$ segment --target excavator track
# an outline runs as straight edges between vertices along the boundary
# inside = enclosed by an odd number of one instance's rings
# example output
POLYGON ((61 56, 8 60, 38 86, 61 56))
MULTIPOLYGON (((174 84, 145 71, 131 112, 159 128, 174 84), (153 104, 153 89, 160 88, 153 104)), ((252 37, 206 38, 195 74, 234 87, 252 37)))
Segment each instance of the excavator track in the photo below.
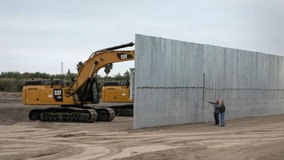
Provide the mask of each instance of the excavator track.
POLYGON ((65 107, 53 107, 55 108, 41 109, 34 109, 30 111, 29 116, 30 120, 39 120, 45 122, 72 122, 87 123, 91 123, 95 121, 111 121, 114 119, 115 115, 113 110, 111 109, 98 109, 89 107, 85 108, 65 107))
POLYGON ((115 111, 113 109, 109 108, 95 108, 95 109, 98 114, 97 121, 112 121, 115 117, 115 111))
POLYGON ((133 117, 133 104, 128 104, 124 105, 119 105, 115 106, 111 106, 109 107, 115 111, 115 115, 117 116, 128 117, 133 117))

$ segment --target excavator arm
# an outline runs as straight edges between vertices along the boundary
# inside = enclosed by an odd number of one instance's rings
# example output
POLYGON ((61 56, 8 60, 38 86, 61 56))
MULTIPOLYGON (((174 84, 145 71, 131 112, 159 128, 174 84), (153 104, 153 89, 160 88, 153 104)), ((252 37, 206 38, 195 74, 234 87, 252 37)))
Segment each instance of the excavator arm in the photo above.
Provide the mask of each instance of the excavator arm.
POLYGON ((92 53, 88 60, 85 61, 81 67, 78 74, 75 79, 75 80, 70 87, 70 94, 73 95, 75 94, 79 96, 80 101, 83 103, 85 97, 84 93, 88 92, 88 87, 92 86, 89 84, 93 83, 93 78, 101 68, 107 65, 107 64, 119 62, 134 60, 135 56, 135 51, 133 50, 129 51, 121 50, 115 50, 121 48, 133 46, 135 44, 133 43, 129 43, 122 45, 108 48, 96 51, 97 52, 92 53))

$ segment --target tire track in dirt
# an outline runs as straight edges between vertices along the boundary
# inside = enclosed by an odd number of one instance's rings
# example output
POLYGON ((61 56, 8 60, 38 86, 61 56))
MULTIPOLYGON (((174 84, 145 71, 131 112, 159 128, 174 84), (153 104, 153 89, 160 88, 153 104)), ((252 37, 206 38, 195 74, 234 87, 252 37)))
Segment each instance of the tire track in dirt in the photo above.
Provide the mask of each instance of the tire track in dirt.
MULTIPOLYGON (((113 156, 108 155, 103 158, 107 158, 136 159, 148 159, 151 154, 154 158, 156 154, 156 156, 161 157, 164 153, 167 158, 172 158, 171 156, 167 157, 167 153, 171 155, 176 155, 176 158, 180 156, 177 154, 181 151, 189 150, 194 151, 195 156, 192 156, 191 154, 183 153, 183 156, 193 157, 196 159, 211 159, 211 156, 204 156, 203 154, 207 155, 214 154, 213 159, 223 159, 228 156, 233 156, 232 160, 236 158, 245 159, 250 159, 250 157, 256 157, 260 158, 264 156, 267 156, 264 151, 257 149, 257 146, 262 146, 268 144, 268 146, 275 143, 284 144, 284 139, 283 135, 284 131, 283 126, 281 130, 276 126, 277 129, 272 129, 269 127, 262 130, 257 129, 255 130, 250 130, 236 131, 226 130, 226 132, 221 131, 221 132, 214 135, 210 133, 202 133, 198 134, 182 133, 161 134, 159 133, 149 135, 142 135, 130 137, 130 141, 136 138, 139 139, 132 143, 132 145, 127 147, 121 147, 121 152, 117 152, 117 154, 113 156), (159 146, 171 146, 170 148, 164 147, 160 147, 160 149, 155 150, 155 147, 159 149, 159 146), (215 154, 216 150, 220 150, 221 152, 215 154), (153 148, 150 150, 144 149, 146 148, 153 148), (247 151, 251 151, 253 153, 252 155, 247 151), (227 151, 223 153, 222 151, 227 151), (154 146, 148 145, 150 144, 154 146)), ((275 147, 270 147, 272 148, 268 152, 276 151, 276 157, 281 156, 281 151, 283 151, 283 147, 277 150, 275 147)), ((265 150, 265 147, 262 148, 265 150)))
POLYGON ((41 159, 58 159, 66 157, 71 157, 79 154, 85 150, 72 144, 72 141, 65 142, 57 138, 53 138, 52 135, 58 135, 62 133, 62 131, 58 130, 54 130, 49 128, 39 128, 35 127, 35 128, 28 126, 24 123, 21 123, 14 126, 8 125, 0 127, 5 130, 0 133, 0 145, 1 151, 5 152, 5 154, 1 154, 0 159, 19 159, 14 157, 20 157, 24 159, 28 158, 41 159))
POLYGON ((34 143, 36 142, 32 141, 15 140, 13 141, 9 139, 5 141, 1 140, 0 141, 1 154, 0 159, 19 159, 20 156, 22 160, 23 159, 27 159, 31 158, 38 159, 56 159, 64 157, 68 157, 76 155, 80 153, 81 152, 80 148, 72 147, 68 145, 64 145, 56 143, 44 142, 44 141, 34 143))

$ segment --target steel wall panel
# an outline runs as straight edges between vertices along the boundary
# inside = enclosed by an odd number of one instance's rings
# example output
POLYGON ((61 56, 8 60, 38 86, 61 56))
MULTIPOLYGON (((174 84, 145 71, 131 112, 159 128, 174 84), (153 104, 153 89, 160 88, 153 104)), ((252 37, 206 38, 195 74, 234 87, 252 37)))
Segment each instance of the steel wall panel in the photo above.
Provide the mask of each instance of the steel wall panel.
POLYGON ((221 99, 225 101, 227 107, 226 118, 228 119, 252 116, 258 116, 284 113, 284 109, 282 106, 284 99, 284 64, 283 57, 242 50, 220 47, 166 39, 141 35, 136 35, 135 50, 136 54, 135 61, 136 74, 135 83, 134 128, 139 128, 166 125, 213 121, 213 109, 207 102, 208 99, 221 99))

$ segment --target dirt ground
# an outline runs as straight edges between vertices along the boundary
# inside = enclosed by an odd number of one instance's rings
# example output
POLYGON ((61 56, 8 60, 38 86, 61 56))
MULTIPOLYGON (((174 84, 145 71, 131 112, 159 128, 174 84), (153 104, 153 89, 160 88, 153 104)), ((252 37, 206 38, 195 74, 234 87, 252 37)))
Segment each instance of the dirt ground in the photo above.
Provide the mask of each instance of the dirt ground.
POLYGON ((127 117, 117 117, 111 122, 79 123, 50 123, 28 120, 28 114, 29 110, 37 106, 22 106, 19 93, 0 93, 0 159, 10 159, 14 160, 23 159, 28 159, 43 160, 50 159, 75 160, 79 159, 86 160, 109 160, 113 159, 126 160, 160 160, 164 159, 175 160, 226 160, 230 159, 235 160, 279 160, 284 159, 284 114, 271 116, 246 118, 226 121, 226 127, 213 126, 213 122, 172 126, 132 130, 132 124, 133 118, 127 117))

